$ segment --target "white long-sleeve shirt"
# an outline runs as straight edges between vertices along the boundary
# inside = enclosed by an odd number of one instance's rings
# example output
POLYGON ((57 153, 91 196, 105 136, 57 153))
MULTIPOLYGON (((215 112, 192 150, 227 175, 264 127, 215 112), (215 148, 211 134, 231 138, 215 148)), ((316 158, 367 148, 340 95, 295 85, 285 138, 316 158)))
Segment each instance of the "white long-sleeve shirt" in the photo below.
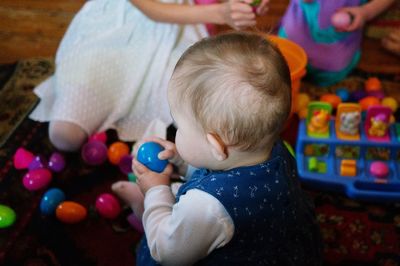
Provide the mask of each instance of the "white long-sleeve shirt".
POLYGON ((179 202, 175 203, 175 197, 172 192, 171 187, 164 185, 159 185, 148 190, 145 196, 144 205, 143 223, 151 256, 157 261, 164 265, 190 265, 211 253, 215 249, 224 246, 232 239, 234 232, 234 224, 232 219, 222 204, 215 198, 209 194, 200 190, 196 189, 189 190, 186 194, 180 196, 179 202))

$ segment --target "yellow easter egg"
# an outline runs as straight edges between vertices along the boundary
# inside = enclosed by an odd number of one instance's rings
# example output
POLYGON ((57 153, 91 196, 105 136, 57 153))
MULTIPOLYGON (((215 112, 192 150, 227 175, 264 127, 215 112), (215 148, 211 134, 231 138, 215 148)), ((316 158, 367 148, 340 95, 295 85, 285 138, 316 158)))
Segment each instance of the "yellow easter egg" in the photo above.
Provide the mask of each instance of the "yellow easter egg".
POLYGON ((382 99, 381 105, 388 107, 393 111, 391 112, 396 112, 397 108, 398 108, 398 104, 396 100, 392 97, 386 97, 382 99))
POLYGON ((294 104, 295 105, 294 108, 295 112, 298 112, 303 109, 307 107, 310 101, 310 98, 308 94, 304 93, 299 93, 296 98, 296 100, 294 104))

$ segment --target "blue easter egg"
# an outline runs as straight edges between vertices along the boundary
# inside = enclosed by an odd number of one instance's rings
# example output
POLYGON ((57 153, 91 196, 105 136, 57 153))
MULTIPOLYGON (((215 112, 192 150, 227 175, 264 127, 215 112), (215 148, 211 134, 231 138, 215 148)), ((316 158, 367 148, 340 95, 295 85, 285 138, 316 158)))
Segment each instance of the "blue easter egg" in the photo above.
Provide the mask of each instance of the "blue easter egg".
POLYGON ((142 144, 139 149, 137 155, 137 160, 151 170, 160 173, 164 170, 168 163, 168 160, 161 160, 158 158, 158 154, 165 149, 162 146, 157 143, 153 142, 147 142, 143 144, 142 144))
POLYGON ((40 207, 41 213, 45 215, 53 215, 58 205, 65 200, 65 195, 63 191, 57 188, 53 188, 46 191, 41 200, 40 207))
POLYGON ((345 88, 338 88, 336 91, 336 95, 340 97, 343 103, 344 102, 345 102, 349 100, 350 99, 350 95, 349 91, 345 88))

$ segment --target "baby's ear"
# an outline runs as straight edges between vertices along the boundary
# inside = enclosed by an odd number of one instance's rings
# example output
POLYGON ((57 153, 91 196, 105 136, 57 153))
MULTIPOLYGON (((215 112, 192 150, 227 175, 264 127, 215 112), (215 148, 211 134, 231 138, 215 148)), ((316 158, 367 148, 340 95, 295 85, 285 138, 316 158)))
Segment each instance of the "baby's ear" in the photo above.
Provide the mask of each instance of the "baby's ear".
POLYGON ((211 133, 207 133, 206 137, 211 147, 211 150, 212 154, 217 161, 221 161, 225 160, 228 156, 226 148, 226 146, 222 140, 217 134, 211 133))

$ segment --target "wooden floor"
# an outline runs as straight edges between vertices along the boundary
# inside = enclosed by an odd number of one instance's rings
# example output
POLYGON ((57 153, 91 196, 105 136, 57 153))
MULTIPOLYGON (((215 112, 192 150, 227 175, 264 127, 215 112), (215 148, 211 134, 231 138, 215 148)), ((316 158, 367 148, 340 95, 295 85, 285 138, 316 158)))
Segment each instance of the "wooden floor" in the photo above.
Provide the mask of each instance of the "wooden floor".
MULTIPOLYGON (((12 63, 25 58, 47 56, 54 56, 61 39, 67 27, 74 15, 80 8, 84 4, 85 0, 0 0, 0 64, 8 63, 12 63)), ((363 55, 359 67, 366 71, 376 73, 400 73, 400 58, 396 57, 382 49, 378 40, 365 38, 363 42, 363 55)), ((265 16, 259 19, 259 23, 258 27, 262 29, 269 29, 275 25, 283 13, 289 0, 277 0, 271 2, 271 7, 269 13, 265 16)))

